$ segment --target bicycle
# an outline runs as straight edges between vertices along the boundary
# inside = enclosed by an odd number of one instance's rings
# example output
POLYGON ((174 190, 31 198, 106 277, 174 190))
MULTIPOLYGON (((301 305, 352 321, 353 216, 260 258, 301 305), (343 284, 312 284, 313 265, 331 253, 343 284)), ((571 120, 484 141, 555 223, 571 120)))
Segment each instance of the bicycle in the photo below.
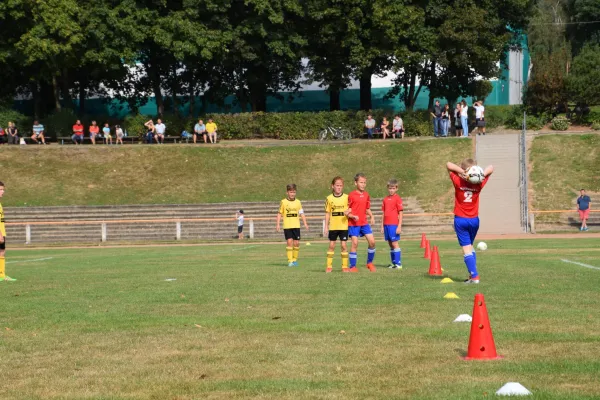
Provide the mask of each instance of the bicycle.
POLYGON ((341 127, 336 128, 329 126, 319 132, 319 141, 332 140, 352 140, 352 135, 350 131, 341 127))

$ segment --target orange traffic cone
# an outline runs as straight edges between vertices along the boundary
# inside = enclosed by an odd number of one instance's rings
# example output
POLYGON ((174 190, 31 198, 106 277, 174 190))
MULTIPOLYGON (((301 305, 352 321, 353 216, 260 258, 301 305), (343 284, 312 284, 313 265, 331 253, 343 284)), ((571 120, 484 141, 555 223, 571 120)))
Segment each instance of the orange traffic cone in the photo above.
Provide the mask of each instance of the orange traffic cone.
POLYGON ((437 246, 434 246, 433 249, 430 260, 429 275, 432 276, 442 276, 441 264, 440 263, 440 258, 437 246))
POLYGON ((483 294, 479 293, 475 296, 469 342, 467 356, 463 358, 466 360, 490 360, 504 358, 497 355, 494 341, 486 307, 483 294))
POLYGON ((420 246, 420 248, 424 249, 426 246, 427 241, 426 234, 424 233, 422 233, 421 241, 420 246))
POLYGON ((425 250, 423 258, 427 259, 431 259, 431 253, 430 244, 428 240, 426 242, 425 250))

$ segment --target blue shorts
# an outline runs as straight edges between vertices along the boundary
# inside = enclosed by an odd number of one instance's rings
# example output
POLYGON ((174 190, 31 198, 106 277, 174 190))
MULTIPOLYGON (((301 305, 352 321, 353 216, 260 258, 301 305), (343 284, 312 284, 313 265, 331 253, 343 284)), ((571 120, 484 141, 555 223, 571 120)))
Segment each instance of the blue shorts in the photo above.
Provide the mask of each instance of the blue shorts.
POLYGON ((349 226, 348 229, 348 236, 351 237, 355 236, 362 237, 368 234, 372 234, 372 230, 369 224, 361 226, 349 226))
POLYGON ((386 241, 388 241, 395 242, 400 240, 400 234, 396 234, 396 230, 398 226, 399 225, 384 225, 384 237, 386 241))
POLYGON ((454 227, 460 246, 474 245, 473 244, 479 228, 479 217, 472 218, 468 218, 458 217, 455 216, 454 221, 454 227))

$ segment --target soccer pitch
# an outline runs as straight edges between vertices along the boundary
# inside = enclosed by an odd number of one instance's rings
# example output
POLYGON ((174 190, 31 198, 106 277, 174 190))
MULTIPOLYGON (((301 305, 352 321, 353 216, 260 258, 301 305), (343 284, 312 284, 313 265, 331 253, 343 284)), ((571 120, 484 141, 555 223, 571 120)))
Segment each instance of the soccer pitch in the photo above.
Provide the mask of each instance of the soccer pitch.
POLYGON ((508 381, 520 382, 538 399, 599 399, 598 374, 600 370, 600 270, 583 266, 600 267, 599 239, 489 240, 489 250, 477 254, 482 282, 478 285, 463 285, 467 273, 456 241, 437 241, 445 273, 457 282, 447 285, 427 276, 428 264, 417 241, 401 241, 403 271, 388 270, 389 254, 383 242, 378 242, 377 273, 369 273, 364 266, 367 246, 362 242, 359 249, 360 274, 342 274, 338 248, 334 260, 334 273, 325 274, 326 243, 302 244, 298 268, 287 268, 284 244, 243 243, 234 245, 30 250, 7 250, 7 273, 19 281, 1 283, 0 399, 227 399, 250 398, 277 399, 479 399, 491 396, 508 381), (484 294, 498 353, 506 358, 496 361, 463 361, 469 340, 470 323, 452 323, 458 314, 471 314, 476 292, 484 294), (457 293, 459 300, 442 299, 447 292, 457 293))

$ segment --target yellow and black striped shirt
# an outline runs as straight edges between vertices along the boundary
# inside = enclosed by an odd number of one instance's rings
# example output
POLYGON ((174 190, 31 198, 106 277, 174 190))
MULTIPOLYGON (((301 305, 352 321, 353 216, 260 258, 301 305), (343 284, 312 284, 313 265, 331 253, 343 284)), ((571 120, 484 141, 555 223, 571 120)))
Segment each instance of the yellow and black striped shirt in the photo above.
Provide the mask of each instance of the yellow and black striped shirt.
POLYGON ((5 217, 3 209, 1 203, 0 205, 0 233, 2 236, 6 236, 5 223, 5 217))

